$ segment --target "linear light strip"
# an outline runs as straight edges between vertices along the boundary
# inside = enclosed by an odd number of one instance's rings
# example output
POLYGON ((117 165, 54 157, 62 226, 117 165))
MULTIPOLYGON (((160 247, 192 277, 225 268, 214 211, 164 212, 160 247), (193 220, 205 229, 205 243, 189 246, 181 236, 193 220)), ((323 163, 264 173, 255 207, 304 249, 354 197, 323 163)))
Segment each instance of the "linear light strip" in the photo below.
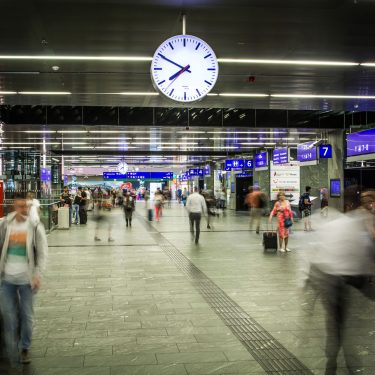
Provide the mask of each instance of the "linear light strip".
MULTIPOLYGON (((84 61, 101 61, 124 62, 148 62, 152 61, 152 56, 102 56, 64 55, 0 55, 0 60, 54 60, 75 61, 79 60, 84 61)), ((354 62, 332 61, 306 60, 292 60, 270 59, 254 59, 232 58, 218 58, 218 63, 230 63, 253 64, 272 64, 295 65, 332 66, 356 66, 360 65, 369 66, 374 63, 362 63, 354 62)))
POLYGON ((357 95, 359 96, 351 95, 326 95, 318 94, 320 95, 310 94, 273 94, 269 95, 272 97, 287 98, 313 98, 334 99, 361 99, 359 100, 366 99, 375 99, 375 96, 371 96, 357 95))

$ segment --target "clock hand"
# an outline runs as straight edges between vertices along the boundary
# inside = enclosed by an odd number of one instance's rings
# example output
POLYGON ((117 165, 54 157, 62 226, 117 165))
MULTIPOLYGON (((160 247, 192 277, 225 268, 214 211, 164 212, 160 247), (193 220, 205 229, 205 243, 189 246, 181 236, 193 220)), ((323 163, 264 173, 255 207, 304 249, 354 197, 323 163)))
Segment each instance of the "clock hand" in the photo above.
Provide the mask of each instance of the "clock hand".
POLYGON ((188 65, 186 66, 179 71, 179 72, 174 75, 175 77, 172 82, 171 81, 169 85, 168 85, 166 89, 168 89, 176 80, 183 72, 188 71, 188 70, 190 67, 190 65, 188 65))
MULTIPOLYGON (((170 77, 169 76, 169 80, 173 80, 179 76, 179 75, 183 73, 183 71, 188 71, 188 69, 182 67, 182 69, 177 72, 170 77)), ((190 67, 190 65, 187 66, 190 67)))
MULTIPOLYGON (((173 61, 169 59, 163 55, 159 53, 158 54, 159 56, 165 60, 171 63, 176 66, 177 66, 182 69, 183 69, 183 66, 180 65, 173 61)), ((186 70, 190 73, 192 72, 190 70, 186 70)))

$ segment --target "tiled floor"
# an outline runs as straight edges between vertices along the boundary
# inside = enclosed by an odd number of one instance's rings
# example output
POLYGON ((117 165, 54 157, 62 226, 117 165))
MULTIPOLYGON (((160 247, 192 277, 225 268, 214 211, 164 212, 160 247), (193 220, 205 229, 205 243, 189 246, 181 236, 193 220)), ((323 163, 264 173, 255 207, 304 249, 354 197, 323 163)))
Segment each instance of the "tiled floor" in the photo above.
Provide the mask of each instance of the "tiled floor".
MULTIPOLYGON (((69 230, 56 230, 49 235, 50 250, 48 267, 42 289, 36 298, 34 338, 32 346, 33 361, 26 372, 32 375, 58 375, 171 374, 266 374, 260 360, 255 359, 232 331, 212 308, 194 283, 155 239, 156 234, 195 265, 250 317, 271 334, 280 345, 315 374, 324 374, 324 348, 325 336, 323 311, 319 301, 312 310, 309 297, 299 287, 298 269, 299 259, 303 252, 304 232, 300 230, 300 224, 296 224, 290 243, 293 252, 289 254, 263 254, 260 236, 248 230, 248 218, 243 214, 228 213, 225 217, 217 218, 211 231, 203 230, 198 247, 191 241, 186 213, 183 208, 177 205, 165 210, 161 222, 148 224, 144 218, 146 211, 140 203, 132 228, 126 228, 120 209, 111 212, 113 242, 107 242, 107 230, 103 228, 100 242, 94 242, 94 223, 89 215, 88 226, 74 226, 69 230)), ((352 308, 348 333, 356 344, 356 349, 362 357, 365 368, 362 374, 375 374, 375 306, 355 295, 352 308)), ((298 374, 304 372, 278 371, 273 374, 298 374)), ((344 368, 340 368, 337 374, 348 374, 344 368)))

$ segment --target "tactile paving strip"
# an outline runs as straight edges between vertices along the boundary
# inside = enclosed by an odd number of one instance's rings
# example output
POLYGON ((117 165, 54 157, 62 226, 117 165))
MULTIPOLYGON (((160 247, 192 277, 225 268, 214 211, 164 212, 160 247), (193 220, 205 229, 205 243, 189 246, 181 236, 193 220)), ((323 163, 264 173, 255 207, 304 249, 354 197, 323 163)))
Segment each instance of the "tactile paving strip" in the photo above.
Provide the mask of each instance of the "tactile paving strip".
POLYGON ((184 272, 192 283, 205 299, 209 305, 261 366, 267 374, 293 374, 298 375, 307 374, 312 375, 313 373, 257 322, 252 318, 233 300, 162 235, 158 232, 145 220, 141 220, 144 225, 158 245, 169 257, 180 270, 184 272))

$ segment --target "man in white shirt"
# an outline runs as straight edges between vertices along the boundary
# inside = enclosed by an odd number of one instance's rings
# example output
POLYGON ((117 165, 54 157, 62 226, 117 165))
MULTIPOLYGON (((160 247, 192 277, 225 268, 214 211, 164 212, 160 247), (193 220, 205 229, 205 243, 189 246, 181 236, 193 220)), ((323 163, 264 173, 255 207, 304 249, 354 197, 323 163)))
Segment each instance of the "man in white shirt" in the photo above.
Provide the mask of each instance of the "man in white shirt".
POLYGON ((186 206, 189 213, 190 227, 190 231, 194 236, 194 222, 195 224, 196 231, 195 236, 195 243, 198 244, 200 233, 200 222, 202 213, 207 216, 207 208, 205 200, 203 196, 198 193, 198 189, 196 186, 194 189, 194 193, 189 195, 188 197, 186 206))

